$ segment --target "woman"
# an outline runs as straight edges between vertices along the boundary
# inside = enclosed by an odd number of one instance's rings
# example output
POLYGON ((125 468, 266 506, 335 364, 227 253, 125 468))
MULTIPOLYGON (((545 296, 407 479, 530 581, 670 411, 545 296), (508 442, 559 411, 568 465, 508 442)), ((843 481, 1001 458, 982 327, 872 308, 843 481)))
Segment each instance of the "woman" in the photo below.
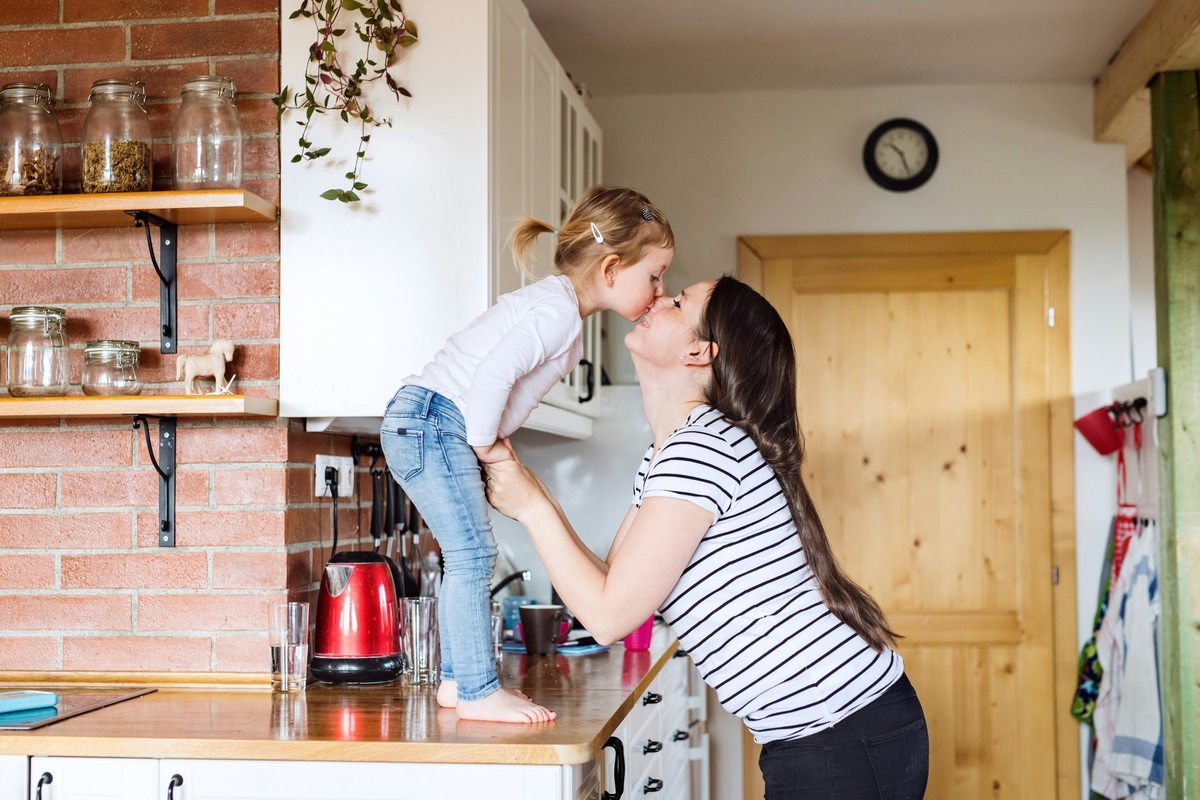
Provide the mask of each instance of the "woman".
POLYGON ((633 504, 618 530, 607 561, 599 560, 580 540, 547 490, 518 460, 488 466, 489 499, 497 509, 525 525, 561 597, 597 640, 612 643, 658 609, 726 709, 740 717, 764 747, 760 759, 768 799, 809 797, 856 798, 922 798, 928 773, 928 739, 921 705, 906 677, 884 614, 872 598, 840 572, 800 472, 803 454, 797 416, 795 358, 790 336, 779 314, 756 291, 726 276, 659 300, 625 338, 640 380, 646 414, 654 440, 635 479, 633 504))

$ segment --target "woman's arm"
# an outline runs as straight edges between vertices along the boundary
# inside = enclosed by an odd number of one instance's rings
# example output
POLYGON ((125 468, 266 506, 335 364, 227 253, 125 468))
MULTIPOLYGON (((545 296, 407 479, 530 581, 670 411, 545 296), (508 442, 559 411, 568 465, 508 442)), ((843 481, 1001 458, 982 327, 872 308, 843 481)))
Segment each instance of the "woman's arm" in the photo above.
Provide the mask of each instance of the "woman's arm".
POLYGON ((610 643, 632 631, 660 606, 676 583, 713 519, 712 513, 686 500, 664 497, 648 497, 637 510, 630 509, 615 540, 607 563, 601 562, 579 538, 535 475, 518 461, 508 461, 489 466, 489 499, 498 510, 525 525, 559 595, 598 642, 610 643))

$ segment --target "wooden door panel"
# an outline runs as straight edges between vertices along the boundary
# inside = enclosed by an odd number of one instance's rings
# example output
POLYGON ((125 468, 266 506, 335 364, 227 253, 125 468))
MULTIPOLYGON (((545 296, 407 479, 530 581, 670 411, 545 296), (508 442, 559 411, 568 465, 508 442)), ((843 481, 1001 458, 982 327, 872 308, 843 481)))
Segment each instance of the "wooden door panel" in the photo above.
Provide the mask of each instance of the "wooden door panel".
POLYGON ((806 439, 805 478, 843 568, 879 601, 904 639, 899 649, 928 716, 931 742, 930 798, 1050 798, 1056 795, 1055 723, 1053 630, 1050 620, 1051 515, 1045 257, 1006 253, 855 253, 845 259, 826 251, 811 257, 781 256, 757 263, 764 293, 788 323, 797 349, 801 425, 806 439))
POLYGON ((797 296, 789 326, 806 334, 797 337, 801 421, 807 444, 805 477, 826 525, 836 552, 857 580, 894 613, 945 608, 992 610, 1015 609, 1013 432, 1014 424, 1008 293, 1001 289, 979 292, 824 294, 797 296), (903 530, 912 536, 887 536, 903 530))

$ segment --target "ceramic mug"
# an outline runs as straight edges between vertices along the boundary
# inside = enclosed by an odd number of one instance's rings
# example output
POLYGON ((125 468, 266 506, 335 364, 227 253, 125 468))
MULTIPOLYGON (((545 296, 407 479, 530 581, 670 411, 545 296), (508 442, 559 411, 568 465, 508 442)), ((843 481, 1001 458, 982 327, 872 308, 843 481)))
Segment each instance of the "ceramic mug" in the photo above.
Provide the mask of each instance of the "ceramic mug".
POLYGON ((520 606, 521 622, 519 626, 527 654, 531 655, 552 654, 556 652, 556 645, 566 640, 574 617, 562 605, 536 604, 520 606))

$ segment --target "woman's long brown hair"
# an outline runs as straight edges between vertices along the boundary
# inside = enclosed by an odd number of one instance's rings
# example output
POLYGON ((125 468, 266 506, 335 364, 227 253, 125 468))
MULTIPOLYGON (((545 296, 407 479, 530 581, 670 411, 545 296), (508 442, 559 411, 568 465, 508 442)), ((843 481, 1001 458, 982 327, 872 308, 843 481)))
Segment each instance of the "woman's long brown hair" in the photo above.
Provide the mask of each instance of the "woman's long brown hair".
POLYGON ((824 602, 838 619, 852 628, 877 651, 888 645, 894 646, 897 634, 889 628, 885 614, 875 600, 841 571, 801 473, 805 451, 798 421, 796 361, 791 335, 777 311, 761 295, 739 280, 726 276, 715 282, 700 323, 699 338, 717 344, 717 355, 712 361, 712 378, 704 399, 750 436, 767 462, 773 469, 789 505, 809 565, 819 585, 824 602))

